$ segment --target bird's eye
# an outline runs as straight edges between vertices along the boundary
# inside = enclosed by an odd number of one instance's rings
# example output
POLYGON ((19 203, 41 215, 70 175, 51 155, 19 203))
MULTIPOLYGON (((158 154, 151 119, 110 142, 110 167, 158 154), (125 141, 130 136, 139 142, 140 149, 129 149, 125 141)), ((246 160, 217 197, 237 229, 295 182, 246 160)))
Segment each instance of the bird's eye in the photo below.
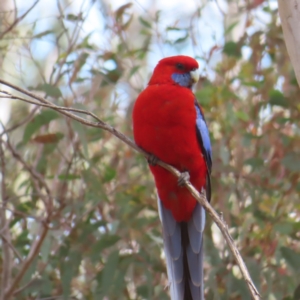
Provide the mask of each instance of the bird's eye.
POLYGON ((184 70, 184 65, 180 63, 177 63, 176 66, 177 69, 180 70, 184 70))

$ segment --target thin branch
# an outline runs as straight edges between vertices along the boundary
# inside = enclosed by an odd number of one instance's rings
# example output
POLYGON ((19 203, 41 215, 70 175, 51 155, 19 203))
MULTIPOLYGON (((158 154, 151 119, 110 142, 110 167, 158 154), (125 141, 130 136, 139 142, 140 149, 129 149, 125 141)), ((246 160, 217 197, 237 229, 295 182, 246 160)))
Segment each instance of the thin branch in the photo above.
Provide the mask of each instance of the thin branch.
POLYGON ((6 170, 4 152, 3 145, 3 141, 0 137, 0 157, 1 163, 0 161, 1 175, 1 200, 3 208, 1 211, 1 235, 3 252, 2 267, 2 279, 0 297, 1 300, 5 300, 5 288, 10 284, 11 276, 11 269, 12 255, 10 247, 10 234, 8 221, 6 215, 6 211, 7 201, 8 197, 6 191, 6 182, 5 184, 6 176, 6 170))
MULTIPOLYGON (((51 197, 51 194, 50 189, 44 179, 42 175, 36 171, 36 170, 26 163, 20 154, 14 149, 9 140, 7 140, 6 143, 13 156, 14 157, 23 165, 24 169, 28 171, 31 175, 33 179, 34 179, 45 189, 48 196, 49 197, 51 197)), ((39 195, 42 198, 44 198, 41 194, 40 192, 39 195)))
MULTIPOLYGON (((6 91, 0 90, 0 93, 4 94, 6 96, 0 96, 0 98, 11 99, 16 100, 20 100, 27 103, 31 104, 36 105, 39 107, 45 107, 55 109, 61 111, 67 111, 80 113, 84 114, 89 115, 97 120, 99 122, 103 122, 95 115, 87 111, 79 109, 71 108, 59 106, 53 104, 52 105, 50 101, 49 104, 42 104, 35 101, 32 101, 28 99, 26 99, 22 97, 15 96, 6 91)), ((4 131, 7 132, 8 130, 4 131)), ((0 81, 1 83, 1 79, 0 81)))
MULTIPOLYGON (((16 215, 26 219, 32 219, 37 222, 41 223, 45 222, 43 221, 45 220, 40 217, 32 215, 27 214, 21 211, 12 209, 11 208, 7 208, 5 209, 13 214, 11 215, 16 215)), ((32 196, 37 196, 35 195, 41 196, 37 193, 29 194, 32 196)), ((0 205, 0 209, 2 210, 4 209, 2 205, 0 205)), ((26 198, 28 196, 30 196, 26 194, 26 198)), ((0 234, 2 234, 2 231, 0 231, 0 234)), ((10 200, 12 199, 14 198, 10 198, 10 200)))
POLYGON ((19 18, 15 19, 15 20, 5 31, 0 34, 0 40, 9 32, 22 20, 26 17, 26 16, 36 5, 39 1, 40 0, 36 0, 38 1, 34 2, 32 6, 22 15, 19 18))
MULTIPOLYGON (((229 233, 227 225, 209 203, 204 195, 200 194, 190 182, 186 182, 186 187, 194 197, 206 210, 211 216, 221 231, 237 263, 246 282, 253 300, 261 299, 259 293, 252 280, 245 264, 232 238, 229 233)), ((80 117, 70 112, 70 108, 65 108, 55 105, 43 98, 39 97, 32 93, 5 81, 0 78, 0 83, 10 87, 22 93, 39 101, 45 106, 53 109, 85 125, 98 128, 101 128, 111 133, 132 148, 141 153, 148 159, 151 155, 140 148, 130 139, 111 126, 102 121, 93 114, 87 111, 81 110, 77 112, 91 116, 99 122, 94 122, 80 117)), ((177 169, 159 160, 157 164, 171 172, 175 176, 178 178, 182 174, 177 169)), ((23 100, 19 96, 18 100, 23 100)))
MULTIPOLYGON (((36 278, 36 276, 33 278, 24 285, 16 290, 15 292, 14 290, 13 296, 15 296, 31 286, 39 280, 40 279, 36 278)), ((47 266, 46 263, 45 266, 47 266)), ((39 299, 41 299, 40 297, 39 299)))
POLYGON ((4 234, 5 233, 0 232, 0 237, 1 235, 2 240, 5 240, 5 243, 2 244, 4 245, 6 243, 8 245, 18 258, 21 263, 22 263, 23 259, 21 255, 18 251, 11 243, 6 237, 4 234))
POLYGON ((13 295, 15 290, 25 274, 25 273, 39 253, 42 244, 48 232, 48 226, 43 226, 45 227, 42 227, 40 235, 37 238, 34 243, 31 247, 31 250, 23 264, 21 269, 20 270, 17 274, 9 288, 7 290, 5 294, 5 300, 9 300, 9 298, 13 295))
MULTIPOLYGON (((16 124, 11 127, 7 129, 4 129, 4 130, 0 135, 1 138, 3 135, 8 133, 20 127, 30 121, 33 117, 35 113, 39 108, 38 106, 36 107, 22 120, 16 124)), ((1 95, 0 98, 2 98, 1 95)), ((1 94, 1 90, 0 92, 1 94)))

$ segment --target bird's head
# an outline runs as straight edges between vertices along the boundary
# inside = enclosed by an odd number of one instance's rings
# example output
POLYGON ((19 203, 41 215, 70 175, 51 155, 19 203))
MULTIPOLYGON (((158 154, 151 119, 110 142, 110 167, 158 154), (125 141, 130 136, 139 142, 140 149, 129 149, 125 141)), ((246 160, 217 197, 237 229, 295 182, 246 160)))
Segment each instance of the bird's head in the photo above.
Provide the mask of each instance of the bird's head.
POLYGON ((193 84, 199 80, 199 75, 198 70, 199 66, 197 61, 191 57, 185 56, 171 56, 173 57, 168 57, 161 60, 159 62, 155 68, 152 76, 149 82, 149 85, 160 84, 175 84, 188 88, 192 88, 193 84))

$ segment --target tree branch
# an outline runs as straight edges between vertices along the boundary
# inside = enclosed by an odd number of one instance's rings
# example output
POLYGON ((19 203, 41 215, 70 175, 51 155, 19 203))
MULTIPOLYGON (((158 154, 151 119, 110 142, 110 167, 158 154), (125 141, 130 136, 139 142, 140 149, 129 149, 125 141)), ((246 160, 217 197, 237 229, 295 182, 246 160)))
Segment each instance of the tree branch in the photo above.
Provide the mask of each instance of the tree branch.
POLYGON ((41 228, 41 231, 39 235, 32 246, 30 251, 26 259, 23 264, 21 269, 17 274, 9 288, 6 290, 4 299, 9 300, 12 296, 14 293, 17 287, 20 282, 36 256, 39 254, 39 251, 46 236, 48 232, 48 226, 45 226, 41 228))
POLYGON ((278 0, 278 8, 282 26, 285 43, 294 69, 298 84, 300 86, 300 37, 299 33, 300 31, 300 0, 278 0))
MULTIPOLYGON (((5 93, 8 98, 15 99, 50 108, 55 110, 66 116, 83 124, 89 126, 103 129, 111 133, 132 148, 141 153, 148 159, 151 155, 140 148, 130 139, 109 125, 104 122, 92 113, 84 110, 80 110, 58 106, 45 99, 12 84, 0 79, 0 83, 20 92, 21 93, 39 101, 39 103, 19 97, 14 96, 6 92, 0 91, 3 95, 5 93), (97 122, 88 120, 72 113, 71 111, 87 115, 97 120, 97 122)), ((238 265, 250 292, 252 299, 256 300, 260 299, 260 295, 253 282, 246 266, 232 238, 229 233, 227 224, 224 221, 212 207, 204 195, 200 194, 190 182, 186 182, 186 187, 194 197, 205 209, 211 216, 221 231, 238 265)), ((171 172, 171 173, 178 178, 181 174, 177 169, 159 160, 157 164, 171 172)))
POLYGON ((5 300, 5 289, 10 283, 11 278, 11 274, 12 268, 11 270, 12 255, 10 247, 10 241, 11 237, 10 235, 9 226, 6 214, 6 209, 8 197, 6 191, 6 170, 4 153, 3 144, 3 140, 0 136, 0 157, 1 163, 0 161, 1 175, 1 200, 3 208, 0 213, 1 225, 1 234, 2 246, 3 250, 2 279, 0 297, 1 300, 5 300))
POLYGON ((3 32, 0 35, 0 40, 2 40, 4 36, 14 28, 19 22, 23 20, 30 11, 36 6, 39 1, 40 0, 36 0, 38 1, 35 1, 29 9, 22 15, 18 18, 16 18, 14 22, 3 32))

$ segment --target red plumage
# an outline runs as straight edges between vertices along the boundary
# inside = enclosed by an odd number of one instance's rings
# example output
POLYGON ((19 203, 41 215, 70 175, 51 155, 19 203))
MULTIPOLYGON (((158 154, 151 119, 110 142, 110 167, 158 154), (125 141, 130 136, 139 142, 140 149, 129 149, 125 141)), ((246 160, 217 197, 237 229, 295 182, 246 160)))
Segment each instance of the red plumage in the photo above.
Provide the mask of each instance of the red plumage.
MULTIPOLYGON (((139 95, 134 106, 133 113, 134 135, 137 145, 161 160, 173 166, 182 172, 188 171, 190 175, 190 181, 199 191, 205 186, 207 169, 196 134, 196 121, 195 96, 189 88, 183 87, 177 84, 172 80, 171 75, 175 72, 179 73, 175 63, 181 62, 185 67, 182 73, 198 68, 198 64, 194 59, 184 56, 178 56, 161 60, 155 69, 152 77, 147 88, 139 95)), ((168 171, 159 166, 150 166, 151 171, 154 176, 159 197, 167 209, 170 209, 176 221, 188 221, 196 204, 196 201, 185 187, 179 187, 177 178, 168 171)))

